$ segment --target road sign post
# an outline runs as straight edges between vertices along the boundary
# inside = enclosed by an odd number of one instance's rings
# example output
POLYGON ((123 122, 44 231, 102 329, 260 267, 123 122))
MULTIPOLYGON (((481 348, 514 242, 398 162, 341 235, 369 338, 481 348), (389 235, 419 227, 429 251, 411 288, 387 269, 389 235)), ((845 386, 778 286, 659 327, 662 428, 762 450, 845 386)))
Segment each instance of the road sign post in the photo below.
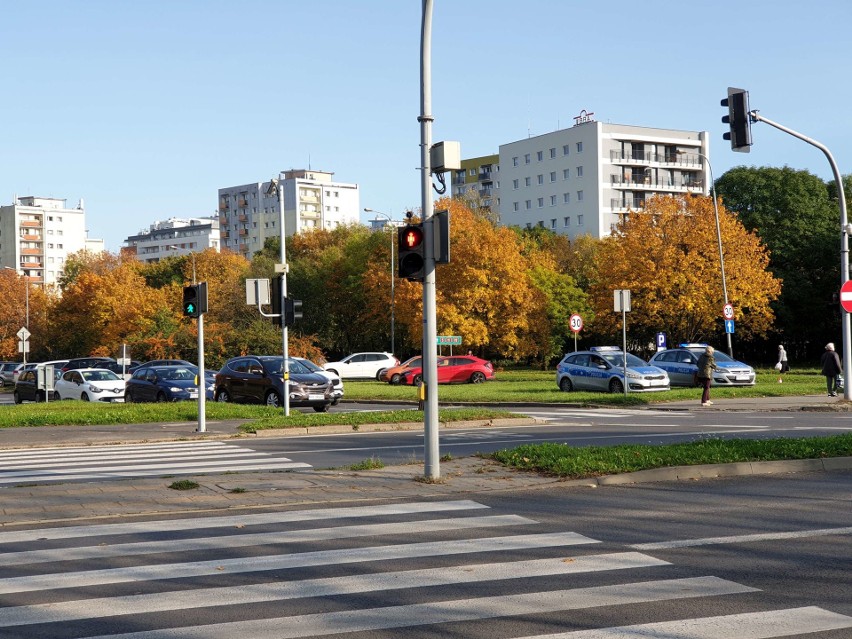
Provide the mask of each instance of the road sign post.
POLYGON ((583 321, 582 316, 576 313, 571 315, 569 321, 569 325, 574 334, 574 352, 577 352, 577 343, 578 333, 582 330, 583 326, 583 321))
POLYGON ((622 312, 623 336, 623 388, 626 399, 628 391, 627 363, 626 354, 627 356, 626 341, 626 313, 631 311, 631 293, 629 289, 614 290, 614 312, 622 312))

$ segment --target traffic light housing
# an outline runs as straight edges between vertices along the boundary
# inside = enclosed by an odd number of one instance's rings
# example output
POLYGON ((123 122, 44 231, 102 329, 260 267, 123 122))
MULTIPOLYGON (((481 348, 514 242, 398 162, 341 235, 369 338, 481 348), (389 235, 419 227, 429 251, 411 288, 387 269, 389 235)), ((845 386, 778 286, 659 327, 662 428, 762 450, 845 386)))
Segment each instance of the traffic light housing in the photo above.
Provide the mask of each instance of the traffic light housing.
POLYGON ((730 141, 732 150, 739 152, 749 152, 752 144, 751 127, 751 117, 749 113, 749 92, 742 89, 728 87, 728 98, 721 100, 721 106, 728 107, 728 115, 722 117, 722 122, 729 124, 730 131, 723 134, 723 138, 730 141))
POLYGON ((272 320, 274 326, 281 326, 283 322, 282 301, 282 296, 283 274, 272 278, 270 284, 270 302, 271 310, 273 315, 272 320))
POLYGON ((423 281, 425 277, 425 236, 422 222, 415 224, 409 224, 398 228, 398 276, 412 281, 423 281))
POLYGON ((201 283, 185 286, 183 290, 183 302, 182 307, 184 316, 196 318, 207 312, 207 285, 205 281, 201 283))
POLYGON ((285 306, 284 313, 284 320, 285 326, 292 326, 296 321, 301 320, 303 316, 302 310, 302 300, 298 300, 290 298, 285 298, 284 302, 285 306))

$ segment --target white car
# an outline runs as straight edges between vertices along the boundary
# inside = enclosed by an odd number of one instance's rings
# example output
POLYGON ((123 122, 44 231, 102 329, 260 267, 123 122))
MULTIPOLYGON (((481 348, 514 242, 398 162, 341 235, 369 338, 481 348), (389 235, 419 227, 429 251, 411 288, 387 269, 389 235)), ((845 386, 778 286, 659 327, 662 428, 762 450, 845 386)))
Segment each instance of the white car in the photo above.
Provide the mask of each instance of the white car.
POLYGON ((359 378, 378 379, 379 372, 383 369, 399 365, 399 360, 391 354, 386 352, 366 352, 352 354, 336 362, 327 362, 322 367, 327 371, 336 374, 342 378, 359 378))
POLYGON ((116 402, 124 402, 125 380, 112 371, 104 369, 76 369, 67 371, 54 383, 53 400, 73 399, 87 401, 116 402))

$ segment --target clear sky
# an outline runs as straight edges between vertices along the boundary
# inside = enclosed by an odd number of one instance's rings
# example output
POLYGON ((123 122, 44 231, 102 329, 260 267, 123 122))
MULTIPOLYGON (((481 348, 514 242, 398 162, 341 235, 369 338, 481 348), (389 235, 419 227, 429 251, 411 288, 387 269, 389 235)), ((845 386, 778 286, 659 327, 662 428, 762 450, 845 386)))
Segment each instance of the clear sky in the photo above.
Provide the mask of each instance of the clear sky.
MULTIPOLYGON (((361 204, 400 219, 405 209, 420 206, 419 92, 421 0, 0 0, 0 87, 0 205, 24 195, 66 198, 71 207, 84 197, 90 238, 104 238, 108 250, 117 251, 125 238, 164 218, 214 215, 219 188, 268 179, 281 170, 309 167, 334 172, 337 180, 361 185, 361 204)), ((602 122, 711 132, 710 160, 716 178, 734 165, 794 167, 831 179, 830 166, 821 151, 765 124, 754 124, 752 153, 733 153, 724 139, 720 101, 729 85, 749 89, 752 109, 829 146, 843 174, 852 173, 852 89, 850 39, 852 4, 849 0, 701 0, 577 2, 573 0, 433 0, 433 140, 460 140, 463 158, 496 153, 500 144, 570 126, 584 108, 602 122)))

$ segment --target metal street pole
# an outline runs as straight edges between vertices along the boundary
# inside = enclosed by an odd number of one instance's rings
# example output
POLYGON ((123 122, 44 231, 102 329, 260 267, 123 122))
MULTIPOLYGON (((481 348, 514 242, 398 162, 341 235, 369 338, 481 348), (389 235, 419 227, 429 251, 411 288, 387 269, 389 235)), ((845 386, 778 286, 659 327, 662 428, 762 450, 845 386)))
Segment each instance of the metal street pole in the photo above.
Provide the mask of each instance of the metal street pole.
MULTIPOLYGON (((720 219, 718 207, 718 201, 715 186, 715 181, 713 175, 712 166, 708 157, 702 153, 698 152, 697 154, 704 159, 707 164, 709 171, 714 209, 720 266, 724 303, 727 306, 729 302, 726 281, 722 240, 720 228, 720 219)), ((733 358, 731 333, 728 332, 726 327, 728 355, 733 358)))
POLYGON ((395 296, 394 241, 394 227, 392 218, 388 215, 370 208, 364 208, 364 212, 370 212, 385 217, 390 224, 390 284, 391 296, 390 319, 391 345, 391 354, 395 354, 395 296))
POLYGON ((282 339, 284 395, 284 416, 290 416, 289 390, 289 363, 288 340, 288 327, 283 316, 285 312, 287 293, 287 273, 288 267, 286 262, 284 196, 283 185, 279 179, 274 183, 277 189, 279 209, 280 243, 280 260, 283 271, 281 275, 282 281, 280 306, 282 314, 282 339))
POLYGON ((440 479, 438 428, 437 340, 434 235, 432 222, 433 212, 430 151, 432 146, 431 83, 431 52, 432 0, 423 0, 422 7, 421 44, 421 109, 419 118, 421 133, 421 189, 425 242, 425 270, 423 288, 423 345, 422 352, 425 389, 424 416, 424 474, 428 479, 440 479))
MULTIPOLYGON (((822 151, 831 165, 837 187, 840 212, 840 256, 841 288, 849 279, 849 236, 852 231, 849 227, 847 213, 847 209, 843 181, 838 167, 831 153, 827 147, 819 142, 764 117, 755 110, 748 113, 753 121, 763 122, 806 142, 816 147, 822 151)), ((852 323, 850 319, 850 314, 841 307, 842 331, 842 359, 844 379, 844 400, 852 400, 852 385, 850 381, 852 377, 852 323)))

